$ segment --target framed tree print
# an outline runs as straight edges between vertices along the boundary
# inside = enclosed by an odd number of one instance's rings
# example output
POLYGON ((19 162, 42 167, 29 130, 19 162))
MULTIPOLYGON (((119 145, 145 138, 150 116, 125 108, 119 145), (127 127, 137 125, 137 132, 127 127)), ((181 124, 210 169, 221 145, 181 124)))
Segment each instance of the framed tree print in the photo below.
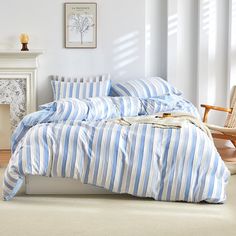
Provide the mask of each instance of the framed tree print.
POLYGON ((65 3, 65 48, 96 48, 97 46, 97 3, 89 3, 65 3))

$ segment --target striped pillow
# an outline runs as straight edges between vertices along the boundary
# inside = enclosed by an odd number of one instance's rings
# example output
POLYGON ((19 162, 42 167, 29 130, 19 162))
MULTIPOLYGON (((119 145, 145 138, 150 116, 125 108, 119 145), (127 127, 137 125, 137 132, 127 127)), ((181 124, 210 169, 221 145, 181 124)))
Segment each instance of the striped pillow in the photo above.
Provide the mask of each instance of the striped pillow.
POLYGON ((53 77, 51 82, 54 96, 54 100, 64 99, 68 98, 72 98, 83 99, 92 97, 107 96, 109 95, 111 84, 110 76, 108 75, 99 75, 97 76, 86 77, 76 78, 72 78, 74 79, 69 78, 54 76, 53 77))
POLYGON ((166 81, 158 77, 150 77, 152 78, 140 79, 132 80, 125 82, 120 82, 113 85, 111 91, 113 96, 132 96, 142 98, 148 98, 157 97, 170 94, 181 95, 182 93, 171 85, 166 81))

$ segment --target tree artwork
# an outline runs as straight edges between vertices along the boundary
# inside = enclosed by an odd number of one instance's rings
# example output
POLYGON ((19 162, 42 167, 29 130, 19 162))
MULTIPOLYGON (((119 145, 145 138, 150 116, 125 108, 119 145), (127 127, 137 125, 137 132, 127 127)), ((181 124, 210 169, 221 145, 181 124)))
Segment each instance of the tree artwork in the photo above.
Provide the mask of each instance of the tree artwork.
POLYGON ((65 3, 65 48, 96 48, 97 46, 97 3, 88 3, 84 2, 82 3, 65 3))
POLYGON ((69 27, 70 31, 75 32, 73 33, 79 34, 80 38, 80 43, 82 44, 84 43, 84 39, 85 35, 89 33, 89 32, 94 26, 95 25, 93 21, 93 17, 88 15, 75 14, 71 14, 69 23, 70 21, 69 27))

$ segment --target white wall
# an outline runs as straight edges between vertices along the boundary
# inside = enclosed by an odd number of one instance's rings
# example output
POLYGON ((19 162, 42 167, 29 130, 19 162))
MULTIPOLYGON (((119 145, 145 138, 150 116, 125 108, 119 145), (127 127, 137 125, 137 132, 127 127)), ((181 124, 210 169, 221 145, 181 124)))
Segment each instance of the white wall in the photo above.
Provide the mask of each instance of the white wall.
POLYGON ((232 64, 229 69, 228 58, 234 65, 235 50, 231 50, 235 45, 235 36, 228 37, 229 28, 234 33, 235 17, 235 8, 229 9, 231 5, 235 6, 235 0, 98 0, 98 49, 64 49, 64 37, 63 6, 64 0, 43 0, 39 1, 25 0, 9 0, 0 2, 0 49, 20 49, 18 35, 26 31, 30 36, 29 48, 34 49, 42 49, 46 52, 41 56, 40 61, 38 88, 38 105, 52 100, 51 89, 48 77, 53 74, 76 75, 92 74, 106 72, 111 72, 113 79, 129 79, 146 76, 160 75, 168 80, 184 92, 185 97, 197 105, 201 103, 214 103, 218 105, 226 105, 227 101, 228 88, 234 84, 233 77, 235 73, 232 64), (204 25, 210 27, 208 32, 204 31, 204 25), (207 14, 212 14, 209 19, 207 14), (229 47, 230 53, 226 52, 229 47), (228 38, 232 40, 228 43, 228 38))
POLYGON ((122 79, 139 77, 145 75, 145 0, 97 0, 98 6, 98 45, 97 49, 64 49, 64 40, 63 4, 66 0, 42 0, 38 1, 26 0, 9 0, 0 2, 0 49, 20 49, 19 38, 20 33, 25 32, 29 34, 30 38, 29 49, 42 49, 46 52, 40 57, 40 63, 38 87, 38 104, 42 104, 51 100, 51 89, 48 76, 55 74, 72 75, 80 75, 110 72, 114 79, 122 79))

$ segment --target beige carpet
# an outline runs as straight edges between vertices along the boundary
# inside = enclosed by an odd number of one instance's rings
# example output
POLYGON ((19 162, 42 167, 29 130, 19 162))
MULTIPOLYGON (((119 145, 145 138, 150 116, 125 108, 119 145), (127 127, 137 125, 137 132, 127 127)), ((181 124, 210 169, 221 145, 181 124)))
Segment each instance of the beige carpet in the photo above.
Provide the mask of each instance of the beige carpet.
MULTIPOLYGON (((3 236, 31 236, 38 235, 42 236, 46 235, 51 236, 58 235, 69 236, 74 235, 85 236, 89 235, 104 236, 142 235, 143 236, 162 235, 166 236, 171 235, 177 236, 192 235, 205 235, 224 236, 236 235, 236 176, 232 176, 228 188, 228 199, 225 205, 196 204, 176 203, 159 202, 151 200, 140 199, 122 195, 118 196, 113 195, 105 196, 22 196, 16 197, 13 201, 7 202, 0 201, 0 235, 3 236)), ((3 169, 0 169, 0 182, 2 178, 3 169)))

